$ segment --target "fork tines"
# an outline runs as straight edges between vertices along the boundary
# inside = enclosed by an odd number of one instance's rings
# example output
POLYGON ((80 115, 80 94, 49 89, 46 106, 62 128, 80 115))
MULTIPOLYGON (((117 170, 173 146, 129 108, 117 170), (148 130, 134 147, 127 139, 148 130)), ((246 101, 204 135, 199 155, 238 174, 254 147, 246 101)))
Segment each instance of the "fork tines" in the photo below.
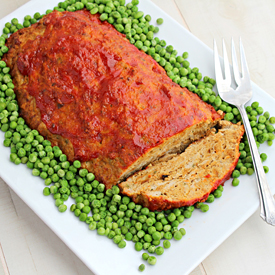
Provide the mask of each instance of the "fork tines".
MULTIPOLYGON (((228 86, 232 85, 231 84, 231 76, 230 65, 228 59, 225 43, 223 38, 223 48, 224 70, 224 78, 223 76, 220 64, 220 62, 216 42, 214 38, 214 49, 215 67, 217 82, 222 80, 225 82, 222 82, 228 86)), ((232 61, 233 73, 236 84, 239 86, 241 82, 241 79, 245 79, 248 78, 249 80, 249 73, 245 55, 243 46, 241 38, 240 39, 240 54, 241 60, 242 74, 242 78, 240 75, 239 70, 236 53, 235 46, 233 38, 232 37, 231 43, 232 47, 232 61)))

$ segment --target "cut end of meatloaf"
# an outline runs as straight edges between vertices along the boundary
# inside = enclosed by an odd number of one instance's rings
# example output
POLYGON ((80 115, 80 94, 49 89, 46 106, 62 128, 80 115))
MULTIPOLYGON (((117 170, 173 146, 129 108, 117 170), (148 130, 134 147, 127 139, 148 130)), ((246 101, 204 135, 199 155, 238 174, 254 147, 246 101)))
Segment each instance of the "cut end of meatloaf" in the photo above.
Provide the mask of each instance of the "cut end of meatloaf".
MULTIPOLYGON (((183 131, 165 140, 159 145, 149 150, 136 160, 133 164, 123 171, 119 177, 120 178, 114 178, 114 183, 119 183, 123 181, 136 172, 147 166, 152 163, 162 161, 162 159, 170 159, 174 155, 183 152, 187 146, 193 142, 205 137, 208 132, 219 122, 215 121, 207 120, 209 121, 203 121, 197 124, 191 126, 187 128, 183 131)), ((103 170, 111 176, 114 174, 112 172, 114 163, 115 162, 109 161, 104 162, 104 165, 97 169, 97 166, 101 165, 102 162, 96 164, 96 160, 91 160, 82 164, 83 168, 85 168, 90 171, 102 170, 103 175, 103 170)), ((108 184, 107 184, 107 188, 113 186, 108 184)))
POLYGON ((150 165, 145 169, 136 173, 125 181, 119 184, 122 193, 132 198, 135 203, 139 203, 153 211, 156 210, 165 210, 173 208, 191 205, 197 202, 201 202, 206 200, 210 193, 214 191, 219 185, 224 183, 229 178, 237 163, 239 158, 239 144, 244 132, 243 126, 225 121, 218 122, 219 129, 217 133, 215 129, 210 130, 209 135, 202 139, 193 143, 182 153, 173 157, 172 159, 150 165))
POLYGON ((73 12, 61 12, 55 11, 43 17, 38 23, 18 31, 10 36, 7 41, 8 51, 4 58, 10 68, 20 109, 20 114, 31 128, 37 130, 54 145, 59 146, 70 162, 78 159, 84 168, 95 174, 96 178, 110 188, 144 167, 164 156, 170 157, 172 153, 179 153, 192 142, 201 138, 222 118, 222 114, 217 113, 213 107, 204 102, 195 94, 173 82, 167 75, 164 69, 150 56, 139 50, 129 42, 125 35, 120 33, 110 23, 99 20, 99 15, 92 15, 87 9, 73 12))

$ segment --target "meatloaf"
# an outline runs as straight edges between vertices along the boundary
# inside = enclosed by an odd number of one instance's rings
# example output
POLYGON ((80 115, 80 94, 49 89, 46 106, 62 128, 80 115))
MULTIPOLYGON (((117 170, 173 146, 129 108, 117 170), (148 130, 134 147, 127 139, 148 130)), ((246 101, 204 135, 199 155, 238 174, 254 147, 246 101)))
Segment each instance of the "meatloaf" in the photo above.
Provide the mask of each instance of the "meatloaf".
POLYGON ((145 169, 136 173, 125 181, 119 184, 123 194, 132 198, 134 202, 139 203, 153 211, 192 205, 197 202, 205 201, 211 192, 215 190, 218 186, 228 180, 238 161, 239 157, 239 143, 244 131, 244 127, 227 121, 219 121, 220 130, 216 133, 212 128, 209 135, 202 139, 193 143, 182 153, 167 161, 162 161, 149 166, 145 169))
POLYGON ((180 152, 192 142, 199 139, 223 117, 212 107, 204 102, 195 94, 172 82, 163 68, 148 55, 139 50, 111 25, 106 22, 101 22, 98 15, 92 15, 86 10, 72 12, 53 12, 45 16, 37 23, 27 28, 22 29, 11 35, 7 42, 10 51, 3 57, 10 68, 20 109, 20 113, 30 127, 38 130, 40 134, 62 149, 69 161, 80 160, 83 167, 94 173, 99 181, 101 181, 109 188, 161 157, 165 155, 180 152))

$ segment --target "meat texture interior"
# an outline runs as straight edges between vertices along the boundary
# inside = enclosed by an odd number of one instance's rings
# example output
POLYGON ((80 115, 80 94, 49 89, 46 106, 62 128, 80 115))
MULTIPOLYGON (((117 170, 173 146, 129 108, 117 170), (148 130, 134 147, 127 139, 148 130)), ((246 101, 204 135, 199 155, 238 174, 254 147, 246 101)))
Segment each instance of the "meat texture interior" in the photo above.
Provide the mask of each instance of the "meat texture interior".
POLYGON ((167 161, 163 160, 149 166, 145 169, 133 175, 119 185, 125 195, 130 196, 136 203, 140 203, 152 210, 164 210, 172 208, 192 205, 197 202, 205 201, 211 192, 215 190, 218 186, 228 180, 238 161, 239 157, 239 144, 244 132, 243 126, 231 123, 227 121, 220 121, 218 133, 213 128, 206 137, 189 145, 184 152, 175 156, 167 161))

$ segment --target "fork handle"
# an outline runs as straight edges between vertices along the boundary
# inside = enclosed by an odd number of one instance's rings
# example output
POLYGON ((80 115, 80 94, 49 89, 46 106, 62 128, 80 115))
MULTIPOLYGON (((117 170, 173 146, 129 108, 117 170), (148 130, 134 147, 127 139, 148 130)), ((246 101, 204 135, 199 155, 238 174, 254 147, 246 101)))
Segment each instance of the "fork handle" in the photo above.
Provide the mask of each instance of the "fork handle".
POLYGON ((262 164, 256 143, 254 137, 244 106, 245 105, 240 105, 242 106, 237 106, 242 118, 246 133, 254 166, 256 176, 256 180, 259 193, 260 201, 260 216, 269 224, 275 226, 275 203, 271 192, 269 188, 268 184, 262 164))

